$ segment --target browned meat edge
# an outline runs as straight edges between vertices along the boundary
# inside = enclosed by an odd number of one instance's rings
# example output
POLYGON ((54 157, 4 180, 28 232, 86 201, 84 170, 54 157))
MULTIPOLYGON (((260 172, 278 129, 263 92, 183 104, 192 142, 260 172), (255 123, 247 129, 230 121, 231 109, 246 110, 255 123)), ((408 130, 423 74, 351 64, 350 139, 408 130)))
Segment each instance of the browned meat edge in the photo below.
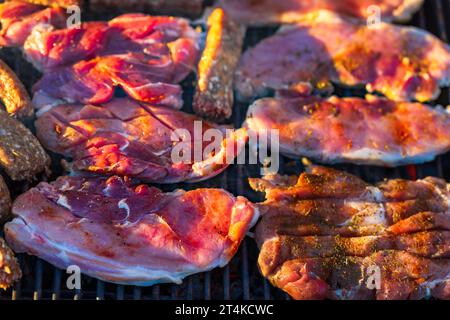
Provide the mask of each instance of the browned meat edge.
POLYGON ((233 77, 238 64, 241 53, 245 32, 245 28, 231 20, 227 17, 222 9, 218 8, 213 11, 208 19, 208 31, 206 45, 201 58, 198 69, 198 78, 196 91, 193 105, 194 111, 198 114, 217 121, 220 121, 231 117, 234 97, 233 96, 233 77))
POLYGON ((13 71, 9 67, 7 64, 0 60, 0 99, 3 103, 8 113, 20 118, 32 117, 33 113, 33 107, 29 96, 24 86, 13 71))

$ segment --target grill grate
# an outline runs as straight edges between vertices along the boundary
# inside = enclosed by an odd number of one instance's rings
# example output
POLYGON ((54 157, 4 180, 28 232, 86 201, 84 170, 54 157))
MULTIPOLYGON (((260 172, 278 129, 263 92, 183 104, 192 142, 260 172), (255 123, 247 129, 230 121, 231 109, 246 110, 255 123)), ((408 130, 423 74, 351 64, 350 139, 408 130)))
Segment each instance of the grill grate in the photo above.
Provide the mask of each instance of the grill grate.
MULTIPOLYGON (((258 251, 253 240, 247 237, 243 242, 237 254, 225 268, 188 277, 181 285, 163 284, 144 288, 110 284, 82 275, 82 290, 76 291, 66 289, 66 273, 37 258, 22 254, 18 257, 24 273, 23 280, 8 291, 0 291, 0 300, 5 299, 54 299, 119 299, 162 299, 166 300, 187 299, 226 299, 246 299, 289 299, 289 296, 274 288, 259 273, 256 262, 258 251)), ((450 181, 450 155, 443 155, 433 162, 418 166, 403 167, 391 169, 345 165, 335 167, 358 175, 367 181, 374 182, 386 178, 421 178, 429 175, 438 176, 450 181)), ((254 201, 261 201, 263 197, 250 190, 246 178, 258 176, 258 166, 235 165, 219 176, 206 182, 192 185, 160 186, 164 191, 181 187, 187 189, 202 187, 219 187, 227 189, 236 195, 243 195, 254 201)), ((445 12, 450 13, 450 0, 427 0, 424 7, 414 18, 411 24, 428 30, 447 42, 450 35, 450 21, 444 20, 445 12)), ((14 69, 29 89, 40 76, 28 63, 21 58, 21 54, 17 49, 1 49, 0 57, 14 69)), ((275 32, 275 28, 248 29, 245 46, 253 46, 261 39, 275 32)), ((303 168, 300 162, 282 158, 280 162, 282 174, 300 173, 303 168)), ((246 113, 247 105, 236 103, 232 123, 238 128, 242 123, 246 113)), ((192 99, 194 76, 184 81, 185 91, 186 110, 191 111, 189 106, 192 99)), ((446 105, 450 104, 450 89, 445 89, 438 101, 439 104, 446 105)), ((15 196, 26 190, 31 186, 10 183, 15 196)), ((55 178, 61 170, 58 157, 53 154, 55 178)), ((88 12, 83 18, 100 19, 110 18, 105 16, 91 16, 88 12)), ((352 91, 342 90, 342 95, 351 95, 352 91)))

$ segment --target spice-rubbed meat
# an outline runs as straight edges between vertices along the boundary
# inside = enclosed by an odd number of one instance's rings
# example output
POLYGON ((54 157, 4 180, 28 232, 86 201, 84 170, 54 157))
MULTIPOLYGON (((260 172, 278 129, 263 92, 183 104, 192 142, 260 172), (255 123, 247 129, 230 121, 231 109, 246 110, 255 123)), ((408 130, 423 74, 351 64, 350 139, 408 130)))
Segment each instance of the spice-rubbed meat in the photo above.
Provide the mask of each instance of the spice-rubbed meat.
POLYGON ((307 83, 320 89, 330 81, 347 86, 365 86, 369 92, 379 92, 393 100, 404 101, 408 100, 426 101, 436 99, 440 92, 440 87, 448 86, 450 81, 450 47, 428 32, 413 27, 397 26, 385 23, 381 23, 371 26, 364 24, 358 25, 347 19, 325 11, 309 15, 296 25, 284 27, 276 34, 264 40, 243 54, 236 76, 236 84, 239 95, 244 99, 248 99, 265 94, 268 89, 287 89, 300 83, 307 83))
POLYGON ((10 1, 0 4, 0 21, 1 25, 0 36, 0 45, 5 46, 21 46, 32 32, 36 26, 43 24, 58 28, 62 28, 66 26, 66 15, 63 9, 56 7, 46 8, 42 6, 21 1, 10 1))
POLYGON ((295 299, 417 299, 431 296, 441 299, 450 299, 450 185, 441 179, 431 178, 415 181, 391 180, 371 185, 349 174, 322 167, 313 167, 298 177, 267 176, 263 179, 249 179, 254 190, 266 192, 266 201, 257 206, 263 217, 256 229, 256 240, 261 250, 258 261, 261 272, 276 286, 287 292, 295 299), (369 286, 374 270, 379 270, 378 287, 369 286))
POLYGON ((145 286, 163 282, 181 283, 182 279, 188 275, 226 265, 236 252, 241 241, 259 216, 252 204, 244 198, 236 197, 221 189, 199 189, 191 191, 178 190, 172 193, 163 193, 157 189, 143 185, 137 186, 117 177, 95 179, 91 180, 73 177, 62 177, 52 184, 42 183, 17 198, 13 206, 14 220, 5 226, 5 235, 8 242, 16 252, 26 252, 38 256, 60 268, 76 265, 86 274, 110 282, 145 286))
POLYGON ((219 0, 216 5, 221 7, 235 19, 242 23, 261 26, 262 25, 286 23, 294 23, 302 19, 304 15, 316 10, 328 10, 362 20, 366 20, 376 16, 378 12, 374 10, 379 9, 380 17, 383 21, 408 21, 416 11, 421 7, 423 0, 320 0, 285 0, 281 1, 275 0, 219 0))
POLYGON ((0 238, 0 289, 6 289, 12 285, 12 284, 20 279, 22 275, 19 265, 15 257, 13 252, 11 250, 7 245, 4 240, 0 238))
POLYGON ((116 86, 121 87, 128 95, 137 100, 181 107, 182 103, 180 82, 193 70, 199 56, 198 35, 189 25, 187 20, 179 18, 159 16, 150 16, 139 14, 126 14, 106 22, 91 22, 83 23, 80 28, 56 29, 43 27, 35 29, 24 45, 26 56, 36 67, 44 72, 44 76, 34 87, 35 93, 71 102, 92 103, 98 104, 106 102, 112 98, 116 86))
POLYGON ((393 166, 431 161, 438 155, 450 151, 450 114, 441 107, 434 108, 420 103, 396 102, 373 96, 368 96, 364 99, 358 98, 339 98, 335 96, 328 98, 307 97, 299 98, 266 98, 258 100, 250 106, 244 126, 256 134, 266 134, 268 130, 278 130, 281 153, 296 158, 304 156, 326 163, 338 163, 345 162, 370 165, 393 166))
POLYGON ((134 177, 150 182, 169 183, 184 181, 194 182, 212 177, 223 171, 245 146, 246 131, 241 129, 227 136, 225 128, 203 121, 198 117, 165 107, 156 107, 126 99, 116 99, 102 106, 84 105, 59 105, 40 116, 36 122, 37 136, 46 148, 74 159, 72 169, 77 170, 134 177), (204 135, 209 129, 217 129, 223 142, 214 141, 214 150, 210 149, 211 141, 204 135), (173 156, 183 152, 178 161, 173 156))

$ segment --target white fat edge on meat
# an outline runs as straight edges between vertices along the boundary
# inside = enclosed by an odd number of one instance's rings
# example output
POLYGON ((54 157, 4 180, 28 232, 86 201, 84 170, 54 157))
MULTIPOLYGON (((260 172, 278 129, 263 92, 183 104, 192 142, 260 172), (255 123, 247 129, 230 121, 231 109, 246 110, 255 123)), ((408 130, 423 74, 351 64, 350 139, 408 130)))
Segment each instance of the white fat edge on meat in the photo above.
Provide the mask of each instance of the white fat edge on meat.
POLYGON ((156 156, 161 156, 165 154, 170 152, 172 148, 173 147, 168 147, 168 148, 160 150, 161 151, 151 151, 152 154, 156 156))
POLYGON ((126 139, 126 144, 122 146, 119 148, 121 151, 125 151, 128 147, 130 144, 130 139, 135 140, 137 139, 132 136, 132 135, 122 132, 117 132, 115 133, 121 136, 126 139))
POLYGON ((24 45, 24 48, 28 47, 30 42, 32 42, 33 46, 31 47, 37 47, 38 51, 41 52, 46 52, 47 50, 45 47, 46 41, 43 41, 43 36, 48 33, 54 30, 56 28, 49 23, 43 23, 43 22, 34 26, 24 45))
MULTIPOLYGON (((151 269, 139 266, 134 266, 130 268, 130 266, 122 264, 113 259, 110 259, 103 257, 94 256, 94 259, 84 251, 80 251, 77 247, 72 247, 57 241, 54 241, 39 232, 34 232, 32 228, 28 227, 30 236, 37 234, 40 236, 45 238, 50 247, 55 248, 62 252, 57 256, 64 264, 68 265, 78 261, 70 260, 70 256, 73 255, 80 259, 92 262, 93 260, 101 263, 102 270, 107 267, 113 270, 115 278, 119 274, 124 274, 124 277, 128 277, 134 279, 138 278, 149 279, 136 282, 137 285, 142 284, 156 282, 154 283, 167 282, 181 283, 183 278, 191 274, 211 270, 219 266, 223 266, 222 261, 217 259, 203 268, 185 268, 189 271, 179 272, 175 275, 168 271, 151 269)), ((98 271, 82 270, 86 274, 94 276, 101 277, 98 271)), ((152 215, 156 221, 167 225, 167 222, 157 215, 152 215)), ((76 223, 89 223, 88 219, 83 218, 76 223)), ((174 194, 179 194, 181 191, 175 191, 174 194)), ((243 209, 239 204, 236 208, 243 209)), ((27 225, 24 221, 20 220, 21 223, 27 225)), ((125 284, 129 284, 128 282, 124 282, 125 284)))
MULTIPOLYGON (((248 229, 249 230, 254 226, 255 226, 259 219, 261 215, 259 210, 255 205, 253 212, 253 216, 249 224, 248 229)), ((255 237, 255 233, 253 232, 247 231, 246 235, 251 238, 254 239, 255 237)), ((245 206, 245 204, 242 204, 242 206, 245 206)))
POLYGON ((38 118, 42 116, 44 114, 50 111, 57 106, 69 102, 64 100, 48 96, 44 91, 40 90, 35 93, 34 93, 33 97, 32 102, 36 110, 36 117, 38 118))
POLYGON ((397 153, 389 153, 374 149, 366 147, 365 148, 361 148, 350 152, 346 152, 342 154, 341 158, 353 161, 371 161, 369 160, 376 161, 386 163, 395 163, 404 157, 397 153))
MULTIPOLYGON (((121 199, 118 203, 118 208, 120 209, 124 209, 126 213, 126 215, 119 223, 119 224, 126 223, 130 215, 130 209, 127 203, 126 204, 127 199, 125 198, 126 199, 121 199)), ((72 208, 68 203, 68 200, 66 196, 60 194, 58 197, 57 203, 58 205, 67 209, 71 212, 72 208)), ((81 220, 84 220, 88 221, 88 219, 84 218, 76 222, 79 223, 83 221, 81 220)))
POLYGON ((50 111, 54 108, 59 105, 64 101, 60 100, 55 100, 54 102, 47 104, 39 108, 36 112, 36 117, 38 118, 42 116, 44 114, 50 111))
POLYGON ((66 179, 65 178, 63 183, 59 188, 59 190, 62 191, 74 190, 75 188, 75 186, 71 185, 69 181, 66 179))
MULTIPOLYGON (((152 281, 156 281, 156 283, 165 282, 172 282, 177 284, 181 284, 184 277, 194 273, 212 270, 218 266, 214 264, 206 269, 186 268, 186 271, 177 273, 164 270, 156 270, 137 265, 132 266, 123 264, 113 259, 86 254, 86 250, 80 250, 76 247, 68 246, 66 242, 51 240, 46 234, 34 229, 21 217, 15 219, 8 224, 21 228, 21 239, 28 234, 28 242, 30 243, 37 237, 45 239, 45 242, 50 248, 58 250, 58 254, 54 255, 59 261, 57 264, 61 267, 66 267, 72 264, 83 264, 78 261, 71 258, 71 256, 76 257, 84 262, 95 266, 98 261, 101 270, 107 268, 111 269, 111 274, 115 277, 121 274, 132 279, 142 278, 143 280, 135 284, 148 283, 152 281)), ((85 270, 81 269, 82 272, 89 275, 100 277, 105 272, 97 272, 93 270, 85 270)), ((25 243, 24 247, 29 248, 33 248, 25 243)), ((83 221, 89 221, 86 219, 80 219, 79 223, 83 221)), ((109 281, 106 277, 102 279, 109 281)), ((24 241, 20 241, 22 246, 24 241)), ((123 284, 129 284, 127 281, 123 284)), ((36 251, 32 254, 36 255, 36 251)))
POLYGON ((129 199, 125 198, 123 199, 121 199, 118 203, 118 208, 120 209, 124 209, 126 213, 126 216, 120 221, 123 222, 127 222, 129 217, 130 217, 130 208, 128 204, 125 202, 129 199))
POLYGON ((359 212, 352 217, 337 226, 344 227, 354 225, 354 224, 360 227, 369 226, 387 226, 388 222, 386 216, 386 211, 383 203, 372 203, 357 201, 345 201, 346 206, 348 206, 358 211, 359 212))
POLYGON ((444 194, 440 188, 432 183, 429 182, 425 180, 419 180, 418 182, 432 187, 434 191, 434 194, 437 194, 443 201, 446 205, 447 207, 447 211, 450 211, 450 184, 447 184, 447 194, 444 194))
POLYGON ((69 210, 70 212, 72 209, 72 207, 68 204, 68 200, 66 196, 59 194, 58 197, 57 201, 57 205, 61 206, 69 210))
POLYGON ((378 188, 374 186, 368 186, 367 188, 366 186, 366 191, 359 197, 368 201, 378 202, 379 203, 384 201, 386 199, 385 198, 382 191, 378 188))

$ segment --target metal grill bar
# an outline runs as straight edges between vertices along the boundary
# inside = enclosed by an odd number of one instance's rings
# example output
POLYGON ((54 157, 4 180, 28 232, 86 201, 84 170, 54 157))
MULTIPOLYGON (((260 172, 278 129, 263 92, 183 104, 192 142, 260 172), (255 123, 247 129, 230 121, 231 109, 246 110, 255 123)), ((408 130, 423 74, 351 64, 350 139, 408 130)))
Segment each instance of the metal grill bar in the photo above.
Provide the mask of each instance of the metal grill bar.
MULTIPOLYGON (((39 259, 19 254, 19 261, 23 267, 24 279, 8 292, 0 292, 0 299, 80 299, 84 298, 101 300, 106 299, 200 299, 291 299, 288 295, 273 287, 259 273, 256 263, 258 251, 253 240, 246 238, 235 257, 225 268, 191 276, 180 286, 168 284, 156 285, 149 289, 145 288, 112 285, 83 276, 83 290, 75 291, 66 289, 65 272, 55 268, 39 259)), ((247 176, 256 176, 260 173, 256 169, 246 166, 237 165, 230 168, 222 175, 205 183, 194 186, 190 185, 175 186, 184 188, 211 187, 225 188, 236 195, 243 195, 254 201, 262 200, 250 191, 247 184, 247 176)), ((450 0, 427 0, 424 7, 415 17, 412 24, 435 33, 444 41, 448 42, 450 23, 444 17, 444 12, 450 12, 450 0)), ((405 167, 391 169, 371 168, 347 165, 338 167, 358 175, 371 182, 387 178, 413 178, 405 167)), ((29 88, 41 76, 30 65, 20 58, 18 51, 3 49, 7 52, 0 55, 10 64, 29 88)), ((414 167, 418 178, 433 174, 450 180, 450 174, 448 165, 450 156, 445 154, 432 163, 414 167)), ((275 31, 275 27, 274 28, 250 29, 247 33, 245 47, 252 46, 275 31)), ((283 173, 299 173, 303 165, 298 161, 292 166, 293 161, 281 157, 280 164, 283 173)), ((245 116, 247 106, 236 102, 233 123, 236 127, 240 126, 245 116)), ((443 104, 450 104, 450 89, 446 89, 439 101, 443 104)), ((192 84, 188 84, 184 91, 192 95, 192 84)), ((24 185, 21 191, 26 191, 30 186, 24 185)), ((95 19, 105 18, 96 15, 95 19)))
POLYGON ((53 288, 52 299, 53 300, 57 300, 60 298, 61 276, 62 278, 61 273, 62 273, 60 269, 54 268, 53 288))

